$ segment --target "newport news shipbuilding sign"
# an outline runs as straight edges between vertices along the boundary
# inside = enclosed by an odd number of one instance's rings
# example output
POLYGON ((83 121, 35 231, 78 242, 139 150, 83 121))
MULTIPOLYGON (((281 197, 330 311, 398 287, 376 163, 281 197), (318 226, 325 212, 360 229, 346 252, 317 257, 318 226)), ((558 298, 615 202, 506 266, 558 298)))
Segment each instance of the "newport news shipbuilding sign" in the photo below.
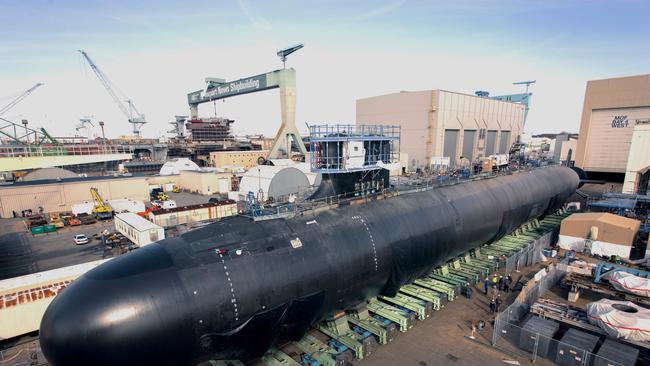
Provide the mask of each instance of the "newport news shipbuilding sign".
POLYGON ((231 96, 239 95, 263 90, 275 87, 278 85, 271 85, 270 88, 267 84, 267 74, 263 74, 255 76, 221 84, 214 85, 205 91, 201 90, 194 92, 188 94, 188 102, 191 104, 197 104, 212 100, 222 99, 231 96))

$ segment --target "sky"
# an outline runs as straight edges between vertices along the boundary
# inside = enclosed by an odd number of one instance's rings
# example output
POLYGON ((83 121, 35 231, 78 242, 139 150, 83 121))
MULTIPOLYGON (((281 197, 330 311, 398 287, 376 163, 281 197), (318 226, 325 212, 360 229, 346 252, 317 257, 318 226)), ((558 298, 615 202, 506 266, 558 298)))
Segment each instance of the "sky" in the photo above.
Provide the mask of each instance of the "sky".
MULTIPOLYGON (((297 71, 297 127, 320 123, 354 123, 356 99, 406 90, 442 89, 467 93, 485 89, 494 95, 524 92, 512 82, 536 79, 526 130, 531 133, 578 132, 586 82, 590 80, 650 73, 650 29, 647 25, 650 2, 639 0, 553 0, 353 1, 349 0, 291 1, 128 1, 0 0, 0 107, 39 81, 45 84, 2 117, 17 122, 26 118, 32 127, 44 127, 55 136, 73 136, 80 117, 90 116, 94 121, 104 121, 107 138, 130 133, 130 125, 77 50, 84 49, 108 77, 146 116, 149 123, 142 129, 144 137, 162 137, 170 128, 175 115, 188 115, 187 93, 203 88, 205 76, 232 80, 267 72, 283 67, 275 51, 302 42, 306 47, 290 56, 287 65, 297 71)), ((200 115, 235 119, 234 133, 274 135, 280 124, 279 92, 275 89, 201 105, 200 115)), ((97 123, 94 128, 79 133, 99 134, 97 123)))

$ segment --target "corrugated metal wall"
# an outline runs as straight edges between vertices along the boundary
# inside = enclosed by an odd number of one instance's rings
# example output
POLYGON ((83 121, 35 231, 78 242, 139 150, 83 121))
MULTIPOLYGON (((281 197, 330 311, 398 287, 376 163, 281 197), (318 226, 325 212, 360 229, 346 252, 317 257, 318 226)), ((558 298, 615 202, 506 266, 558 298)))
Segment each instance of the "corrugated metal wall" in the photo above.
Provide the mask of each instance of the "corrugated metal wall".
POLYGON ((437 140, 438 145, 434 147, 434 156, 447 156, 457 163, 460 156, 468 157, 471 161, 481 155, 489 155, 497 152, 497 147, 507 153, 513 136, 518 136, 522 129, 524 114, 524 106, 520 104, 440 90, 436 111, 437 117, 435 126, 437 130, 435 135, 441 137, 445 135, 441 130, 459 130, 463 140, 462 148, 452 153, 447 148, 445 141, 437 140), (478 131, 485 131, 485 135, 482 139, 478 139, 478 131), (499 139, 500 132, 507 131, 502 134, 503 139, 499 139))
POLYGON ((441 90, 416 92, 404 92, 357 100, 357 123, 401 124, 401 150, 409 154, 413 168, 420 168, 429 164, 432 157, 450 157, 452 165, 457 164, 461 155, 475 157, 486 154, 485 144, 488 136, 481 139, 474 138, 472 153, 466 153, 458 149, 450 150, 454 143, 447 144, 448 131, 455 129, 461 138, 465 136, 464 130, 475 130, 496 131, 496 135, 492 134, 493 146, 492 153, 496 152, 496 148, 499 144, 498 133, 502 130, 510 131, 514 137, 521 133, 524 117, 524 106, 520 104, 441 90))
POLYGON ((489 130, 487 134, 486 153, 487 156, 495 154, 496 145, 497 131, 495 130, 489 130))
MULTIPOLYGON (((457 143, 459 134, 459 130, 446 129, 444 136, 444 145, 443 156, 448 157, 455 156, 457 149, 457 143)), ((455 167, 455 159, 450 159, 450 165, 455 167)))
POLYGON ((501 133, 499 145, 499 153, 504 154, 509 152, 510 148, 510 135, 511 135, 510 131, 501 131, 501 133))
POLYGON ((636 119, 641 119, 650 118, 650 108, 635 108, 594 110, 591 115, 589 130, 589 135, 587 136, 586 151, 583 169, 592 171, 613 172, 622 173, 626 171, 627 164, 635 122, 636 119))
POLYGON ((11 217, 13 211, 19 213, 23 210, 30 209, 36 212, 42 206, 45 212, 55 212, 70 211, 72 205, 86 201, 93 201, 90 192, 90 187, 97 187, 103 199, 107 200, 111 199, 128 198, 135 200, 148 201, 148 186, 145 177, 137 178, 114 179, 48 184, 41 184, 18 186, 7 186, 0 188, 0 204, 2 217, 11 217))
POLYGON ((474 156, 475 144, 476 130, 464 130, 462 156, 472 161, 473 161, 474 156))

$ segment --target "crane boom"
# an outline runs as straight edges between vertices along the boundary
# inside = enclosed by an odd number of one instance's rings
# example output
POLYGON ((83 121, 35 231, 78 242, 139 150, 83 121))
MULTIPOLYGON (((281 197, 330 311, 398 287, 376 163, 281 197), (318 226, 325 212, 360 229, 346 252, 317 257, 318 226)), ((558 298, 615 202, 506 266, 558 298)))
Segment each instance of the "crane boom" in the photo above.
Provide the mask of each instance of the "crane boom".
POLYGON ((28 96, 35 90, 41 86, 45 84, 42 83, 38 83, 33 86, 19 95, 19 96, 12 100, 11 102, 0 109, 0 116, 7 112, 8 111, 28 96))
POLYGON ((141 114, 130 99, 126 99, 127 107, 114 90, 112 82, 110 80, 103 72, 93 61, 84 50, 78 50, 83 56, 106 90, 122 112, 127 118, 129 123, 131 123, 133 128, 133 132, 136 136, 140 136, 140 129, 142 125, 146 123, 144 114, 141 114))
POLYGON ((93 198, 95 207, 94 208, 95 215, 100 219, 109 218, 113 216, 113 210, 110 205, 107 204, 100 195, 97 188, 93 187, 90 190, 92 198, 93 198))

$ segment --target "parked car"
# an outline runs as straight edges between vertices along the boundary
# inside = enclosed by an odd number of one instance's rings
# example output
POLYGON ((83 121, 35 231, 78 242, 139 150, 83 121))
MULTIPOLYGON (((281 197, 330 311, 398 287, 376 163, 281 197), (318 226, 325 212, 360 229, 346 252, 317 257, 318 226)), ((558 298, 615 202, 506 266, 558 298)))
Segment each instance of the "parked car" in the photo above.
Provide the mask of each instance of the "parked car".
POLYGON ((80 245, 87 244, 89 241, 88 237, 84 234, 77 234, 79 235, 75 235, 73 241, 74 239, 75 244, 80 245))

